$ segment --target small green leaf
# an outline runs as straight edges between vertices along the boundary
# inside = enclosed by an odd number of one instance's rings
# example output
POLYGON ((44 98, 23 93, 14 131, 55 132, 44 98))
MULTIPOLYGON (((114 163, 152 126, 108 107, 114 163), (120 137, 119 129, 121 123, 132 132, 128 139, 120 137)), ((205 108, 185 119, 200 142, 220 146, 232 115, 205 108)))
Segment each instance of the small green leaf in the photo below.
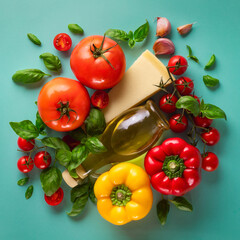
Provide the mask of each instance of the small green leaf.
POLYGON ((188 45, 186 45, 187 48, 189 52, 189 55, 187 57, 193 56, 192 55, 192 50, 190 46, 188 45))
POLYGON ((32 33, 28 33, 27 35, 31 42, 32 41, 35 45, 39 45, 40 46, 41 45, 41 41, 33 34, 32 33))
POLYGON ((72 217, 79 215, 83 210, 86 205, 86 204, 88 200, 88 193, 86 193, 81 196, 82 197, 77 198, 73 204, 71 212, 68 212, 67 214, 72 217))
POLYGON ((130 39, 128 42, 128 44, 132 49, 135 45, 135 40, 134 39, 130 39))
POLYGON ((62 166, 67 167, 68 167, 69 163, 71 162, 72 156, 72 152, 64 149, 58 149, 57 148, 55 157, 56 159, 62 166))
POLYGON ((31 198, 31 197, 33 193, 33 185, 30 185, 27 189, 25 193, 25 198, 27 199, 31 198))
POLYGON ((192 50, 190 46, 188 45, 186 45, 188 49, 189 53, 189 55, 187 57, 193 60, 198 63, 199 63, 199 59, 195 56, 192 55, 192 50))
POLYGON ((172 203, 180 210, 187 211, 191 211, 189 212, 193 211, 193 208, 191 203, 187 201, 184 197, 176 197, 172 200, 168 200, 172 203))
POLYGON ((127 33, 125 31, 117 29, 108 29, 105 33, 106 36, 113 38, 117 40, 126 41, 128 41, 129 37, 127 33))
POLYGON ((48 147, 56 149, 62 149, 71 151, 70 150, 69 146, 63 141, 63 140, 58 137, 46 137, 41 140, 42 144, 48 147))
POLYGON ((94 193, 94 185, 95 184, 91 183, 89 185, 88 195, 91 201, 95 204, 97 203, 97 199, 94 193))
POLYGON ((43 59, 44 64, 46 67, 48 69, 52 71, 56 71, 55 72, 59 71, 62 67, 60 59, 56 56, 50 53, 44 53, 39 56, 40 59, 43 59))
POLYGON ((201 107, 200 112, 201 112, 203 117, 208 117, 206 118, 213 119, 224 118, 226 121, 227 119, 225 112, 220 108, 212 104, 203 104, 205 103, 201 104, 201 107))
POLYGON ((24 178, 20 179, 17 183, 19 186, 23 186, 24 185, 29 181, 29 177, 24 178))
POLYGON ((200 105, 197 100, 193 97, 189 96, 184 96, 180 98, 179 98, 177 102, 176 103, 176 108, 181 109, 181 108, 185 109, 189 111, 195 116, 197 116, 200 112, 200 105))
POLYGON ((77 129, 71 132, 70 131, 70 136, 74 139, 81 142, 81 141, 87 137, 86 133, 85 133, 81 127, 77 129))
POLYGON ((77 187, 72 188, 71 193, 71 202, 73 202, 74 203, 76 199, 87 193, 88 193, 89 185, 87 182, 86 184, 80 185, 75 186, 77 187))
POLYGON ((208 63, 205 65, 204 69, 208 69, 212 66, 214 65, 216 58, 214 54, 213 54, 210 59, 208 63))
POLYGON ((44 131, 46 127, 45 123, 43 121, 40 116, 38 111, 37 110, 36 117, 36 124, 35 122, 36 127, 41 135, 46 135, 46 132, 44 131))
POLYGON ((17 135, 24 139, 28 140, 36 138, 39 134, 38 130, 34 124, 29 120, 23 120, 25 121, 17 122, 10 122, 10 125, 17 135))
POLYGON ((92 153, 97 153, 106 152, 107 150, 106 148, 97 137, 90 137, 88 138, 87 139, 85 143, 84 143, 88 150, 92 153))
POLYGON ((72 33, 83 34, 84 32, 82 28, 77 24, 70 24, 69 23, 68 28, 72 33))
POLYGON ((161 225, 165 225, 167 218, 170 208, 170 205, 168 201, 164 199, 162 199, 157 205, 157 214, 159 219, 161 223, 161 225))
POLYGON ((199 59, 195 56, 191 56, 190 58, 196 62, 199 63, 199 59))
POLYGON ((204 75, 206 76, 203 76, 203 80, 205 85, 208 87, 214 87, 218 85, 219 84, 219 80, 208 75, 204 75))
POLYGON ((68 168, 68 171, 71 177, 75 178, 79 178, 78 174, 76 173, 76 169, 69 170, 68 168))
POLYGON ((137 29, 134 32, 134 40, 137 42, 142 42, 147 36, 149 32, 149 24, 147 20, 146 19, 146 23, 142 25, 137 29))

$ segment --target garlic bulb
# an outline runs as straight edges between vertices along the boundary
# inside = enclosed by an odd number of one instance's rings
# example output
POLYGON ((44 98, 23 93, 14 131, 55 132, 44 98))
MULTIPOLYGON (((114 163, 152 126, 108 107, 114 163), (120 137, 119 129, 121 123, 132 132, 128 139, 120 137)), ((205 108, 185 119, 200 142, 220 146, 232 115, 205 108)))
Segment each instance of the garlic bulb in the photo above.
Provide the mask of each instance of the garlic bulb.
POLYGON ((164 37, 170 33, 171 31, 171 25, 168 19, 164 17, 157 17, 157 23, 156 36, 164 37))
POLYGON ((178 27, 177 30, 178 31, 180 35, 182 35, 186 34, 191 30, 193 23, 192 24, 188 24, 178 27))
POLYGON ((175 47, 172 41, 166 38, 160 38, 156 40, 153 46, 153 49, 155 53, 155 55, 164 55, 173 54, 175 51, 175 47))

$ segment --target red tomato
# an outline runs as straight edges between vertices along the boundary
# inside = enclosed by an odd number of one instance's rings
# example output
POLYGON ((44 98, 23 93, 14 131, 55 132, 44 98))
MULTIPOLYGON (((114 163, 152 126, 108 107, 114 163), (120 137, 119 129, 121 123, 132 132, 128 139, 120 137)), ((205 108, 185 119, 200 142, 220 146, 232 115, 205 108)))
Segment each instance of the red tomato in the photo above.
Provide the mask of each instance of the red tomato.
POLYGON ((88 115, 90 108, 90 100, 89 95, 86 89, 82 84, 77 81, 71 79, 59 77, 52 80, 45 84, 40 92, 37 103, 39 113, 42 119, 47 126, 57 131, 70 131, 75 129, 81 126, 88 115))
POLYGON ((220 139, 220 135, 219 131, 215 128, 210 127, 208 131, 201 133, 201 136, 203 140, 207 145, 212 146, 218 143, 220 139))
POLYGON ((103 90, 104 89, 111 88, 117 84, 122 78, 125 71, 126 66, 126 62, 124 53, 120 46, 114 41, 106 37, 95 35, 96 36, 90 36, 85 38, 81 41, 78 44, 74 49, 71 55, 70 62, 71 68, 77 79, 84 85, 90 88, 95 89, 103 90))
POLYGON ((72 150, 81 143, 79 142, 81 141, 78 141, 74 139, 69 135, 65 135, 62 139, 70 148, 72 150))
POLYGON ((173 113, 176 109, 175 105, 178 99, 174 94, 172 97, 172 94, 164 94, 166 95, 162 96, 159 102, 160 109, 165 112, 168 113, 173 113))
POLYGON ((189 95, 192 91, 194 87, 194 83, 193 82, 190 78, 186 77, 181 77, 175 81, 175 84, 177 89, 181 95, 189 95))
POLYGON ((30 156, 23 156, 20 158, 19 159, 17 163, 17 166, 20 171, 24 173, 28 173, 29 172, 33 169, 34 165, 33 159, 31 158, 28 157, 30 156))
POLYGON ((180 75, 184 73, 187 69, 188 65, 187 61, 184 57, 177 55, 172 57, 171 57, 168 63, 169 70, 172 74, 176 75, 180 75))
POLYGON ((179 122, 179 120, 181 116, 181 114, 176 114, 172 116, 169 121, 170 129, 174 132, 178 133, 182 132, 186 130, 188 125, 188 121, 186 117, 187 116, 183 116, 181 120, 179 122))
POLYGON ((34 158, 34 163, 36 167, 40 169, 44 169, 48 168, 51 162, 51 157, 49 153, 45 151, 41 151, 37 153, 36 154, 34 158))
POLYGON ((48 205, 55 206, 61 203, 63 199, 64 195, 64 193, 61 187, 53 194, 54 195, 48 196, 45 194, 44 196, 45 200, 48 205))
POLYGON ((219 160, 216 154, 215 154, 211 152, 207 152, 203 158, 202 161, 202 169, 206 170, 204 171, 208 171, 210 172, 216 170, 219 164, 219 160))
POLYGON ((206 128, 210 126, 211 125, 213 121, 212 119, 208 119, 207 117, 203 117, 197 116, 198 117, 193 117, 194 122, 196 125, 197 126, 206 128))
POLYGON ((57 35, 56 35, 53 41, 54 46, 57 50, 62 51, 66 51, 70 49, 72 45, 72 41, 69 35, 65 33, 61 33, 57 35))
POLYGON ((91 102, 93 106, 99 108, 99 109, 103 109, 108 106, 109 101, 109 97, 107 93, 105 91, 101 90, 96 90, 98 91, 95 91, 93 95, 91 97, 91 102))
POLYGON ((35 140, 34 139, 28 140, 22 139, 24 138, 19 137, 17 143, 19 148, 24 151, 29 151, 33 149, 35 144, 35 140))

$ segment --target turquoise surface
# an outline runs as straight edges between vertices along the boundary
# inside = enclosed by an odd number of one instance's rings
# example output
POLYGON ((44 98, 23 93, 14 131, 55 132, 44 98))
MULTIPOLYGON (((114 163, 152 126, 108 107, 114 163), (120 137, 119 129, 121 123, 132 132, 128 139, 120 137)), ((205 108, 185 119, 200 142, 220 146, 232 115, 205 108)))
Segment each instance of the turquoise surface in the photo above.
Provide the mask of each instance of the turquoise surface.
MULTIPOLYGON (((239 58, 240 50, 239 45, 240 33, 239 20, 240 2, 236 0, 203 0, 199 1, 183 0, 179 1, 167 0, 131 1, 127 0, 115 1, 47 0, 13 0, 5 1, 1 0, 0 15, 1 42, 0 46, 1 114, 1 155, 0 180, 1 188, 0 207, 0 240, 9 240, 72 239, 70 240, 83 239, 117 240, 124 239, 192 239, 199 240, 220 239, 239 239, 240 211, 239 170, 240 140, 239 121, 240 117, 239 110, 239 58), (193 213, 181 212, 172 206, 167 223, 163 228, 158 222, 155 207, 161 196, 154 191, 154 204, 150 213, 145 219, 122 226, 113 226, 101 218, 93 204, 89 202, 82 215, 76 218, 69 218, 65 212, 71 209, 69 195, 70 189, 63 183, 65 194, 64 202, 58 207, 50 207, 45 203, 39 179, 39 172, 36 168, 30 175, 31 179, 30 183, 34 185, 34 193, 31 199, 25 200, 24 194, 26 187, 19 187, 16 183, 23 175, 17 170, 16 161, 22 154, 16 151, 17 147, 16 141, 17 137, 8 124, 11 121, 20 121, 26 119, 35 120, 36 107, 34 103, 42 86, 48 79, 41 83, 34 86, 22 86, 14 84, 11 79, 12 74, 17 70, 28 68, 39 68, 47 72, 42 62, 38 57, 42 52, 50 52, 59 56, 63 64, 63 77, 75 78, 69 67, 70 52, 64 53, 57 52, 52 45, 52 41, 55 35, 61 32, 65 32, 71 35, 74 47, 83 36, 71 34, 66 26, 70 23, 77 23, 82 26, 85 31, 84 36, 96 34, 102 34, 109 28, 119 28, 127 31, 135 29, 148 19, 150 24, 150 33, 148 39, 143 43, 136 44, 135 49, 130 49, 124 44, 120 43, 126 55, 128 68, 145 49, 151 49, 155 39, 155 33, 156 23, 153 18, 164 15, 172 22, 172 32, 170 36, 176 46, 176 54, 187 56, 186 43, 191 46, 195 55, 201 60, 199 65, 189 59, 189 68, 186 74, 195 80, 195 94, 204 97, 205 101, 219 106, 226 111, 228 118, 227 123, 223 120, 216 120, 213 125, 221 132, 221 139, 218 145, 211 148, 219 156, 220 164, 218 170, 212 173, 202 172, 202 183, 186 197, 195 205, 193 213), (203 74, 210 74, 220 79, 220 86, 212 91, 203 85, 202 78, 203 74), (180 37, 176 30, 178 26, 192 22, 196 22, 191 33, 185 37, 180 37), (203 67, 213 53, 215 53, 217 60, 213 70, 206 72, 203 67), (42 41, 42 47, 36 46, 29 41, 25 35, 30 32, 36 34, 42 41)), ((162 57, 163 63, 167 63, 168 57, 162 57)), ((154 98, 159 100, 159 95, 154 98)))

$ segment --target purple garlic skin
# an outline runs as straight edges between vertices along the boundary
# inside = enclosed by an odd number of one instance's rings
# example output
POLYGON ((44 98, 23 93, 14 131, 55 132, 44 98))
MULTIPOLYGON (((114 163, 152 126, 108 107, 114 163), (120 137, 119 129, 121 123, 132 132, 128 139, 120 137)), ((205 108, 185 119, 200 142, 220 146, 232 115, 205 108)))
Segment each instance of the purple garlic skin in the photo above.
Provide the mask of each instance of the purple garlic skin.
POLYGON ((192 28, 193 22, 192 24, 188 24, 178 27, 177 30, 181 36, 182 35, 187 34, 192 28))
POLYGON ((173 43, 170 39, 164 38, 160 38, 156 40, 153 46, 153 48, 155 55, 166 55, 173 54, 175 51, 175 47, 173 43))
POLYGON ((167 36, 171 31, 171 24, 167 18, 163 17, 157 17, 157 23, 156 36, 163 37, 167 36))

